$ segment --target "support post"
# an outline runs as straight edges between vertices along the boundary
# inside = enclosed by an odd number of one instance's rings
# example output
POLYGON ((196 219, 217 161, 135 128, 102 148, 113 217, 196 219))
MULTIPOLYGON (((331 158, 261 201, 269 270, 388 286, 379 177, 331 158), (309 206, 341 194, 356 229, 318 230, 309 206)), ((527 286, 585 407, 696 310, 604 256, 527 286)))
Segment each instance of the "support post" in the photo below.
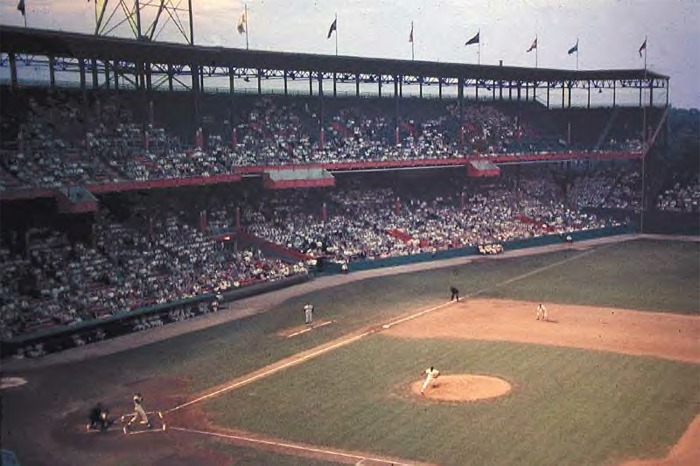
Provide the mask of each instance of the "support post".
POLYGON ((284 70, 283 73, 283 79, 284 91, 284 95, 287 96, 288 94, 288 75, 287 70, 284 70))
POLYGON ((360 78, 359 73, 356 73, 355 77, 356 85, 356 97, 359 97, 360 95, 360 78))
POLYGON ((173 78, 174 72, 173 68, 171 64, 168 64, 167 66, 168 80, 168 84, 169 92, 173 92, 173 78))
POLYGON ((85 61, 82 57, 78 59, 79 64, 80 84, 80 89, 83 91, 87 90, 86 89, 86 76, 85 65, 85 61))
POLYGON ((91 67, 92 79, 93 89, 97 89, 99 85, 98 78, 97 61, 94 57, 91 61, 91 67))
POLYGON ((48 59, 49 68, 50 86, 54 90, 56 86, 55 79, 55 59, 53 56, 49 56, 48 59))
POLYGON ((18 79, 16 61, 16 57, 14 53, 9 53, 8 56, 11 78, 11 87, 15 90, 18 86, 18 79))
POLYGON ((234 68, 230 66, 228 69, 229 79, 229 93, 232 94, 234 93, 234 68))

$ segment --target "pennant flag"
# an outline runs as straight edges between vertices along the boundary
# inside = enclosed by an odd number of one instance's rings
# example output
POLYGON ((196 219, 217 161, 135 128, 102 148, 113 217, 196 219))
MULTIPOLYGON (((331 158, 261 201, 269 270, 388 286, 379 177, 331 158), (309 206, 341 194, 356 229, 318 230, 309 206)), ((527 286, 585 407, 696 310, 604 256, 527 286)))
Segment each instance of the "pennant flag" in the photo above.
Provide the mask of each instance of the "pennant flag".
POLYGON ((412 22, 408 41, 411 43, 413 43, 413 24, 412 22))
POLYGON ((17 6, 17 10, 20 11, 23 16, 25 16, 25 4, 24 0, 19 0, 19 2, 17 6))
POLYGON ((477 34, 466 42, 465 45, 466 46, 474 44, 478 44, 480 41, 480 32, 477 33, 477 34))
POLYGON ((578 39, 576 43, 576 44, 568 50, 568 54, 578 53, 578 39))
POLYGON ((246 12, 244 11, 238 21, 237 25, 237 29, 240 35, 246 32, 247 22, 246 12))
POLYGON ((647 44, 647 40, 646 37, 644 41, 642 44, 639 49, 639 53, 640 59, 642 56, 642 52, 643 50, 646 51, 647 44))
POLYGON ((535 49, 537 49, 537 37, 536 37, 531 45, 527 50, 526 53, 528 53, 535 49))
POLYGON ((328 32, 327 37, 327 39, 329 39, 334 31, 336 31, 337 34, 337 19, 335 19, 331 25, 328 32))

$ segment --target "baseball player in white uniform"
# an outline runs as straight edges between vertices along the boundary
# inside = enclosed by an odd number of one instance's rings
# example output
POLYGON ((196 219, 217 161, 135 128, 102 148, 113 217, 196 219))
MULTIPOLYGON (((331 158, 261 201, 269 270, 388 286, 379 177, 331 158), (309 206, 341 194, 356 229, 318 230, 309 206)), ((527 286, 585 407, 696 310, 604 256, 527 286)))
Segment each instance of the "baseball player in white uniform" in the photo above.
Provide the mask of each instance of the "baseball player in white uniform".
POLYGON ((546 321, 548 320, 548 316, 546 307, 542 304, 540 302, 537 307, 537 311, 536 320, 540 320, 546 321))
POLYGON ((306 304, 303 308, 305 316, 305 322, 308 326, 312 324, 313 316, 313 309, 314 309, 313 305, 309 303, 310 304, 306 304))
POLYGON ((429 386, 436 387, 438 384, 437 380, 440 374, 439 370, 438 370, 432 366, 425 370, 426 377, 421 389, 421 394, 423 395, 425 391, 429 386))
POLYGON ((143 405, 143 397, 140 393, 136 393, 133 398, 134 406, 134 412, 132 417, 124 428, 124 433, 128 433, 131 428, 131 426, 140 416, 141 420, 140 424, 145 424, 149 430, 152 426, 149 420, 146 412, 143 405))

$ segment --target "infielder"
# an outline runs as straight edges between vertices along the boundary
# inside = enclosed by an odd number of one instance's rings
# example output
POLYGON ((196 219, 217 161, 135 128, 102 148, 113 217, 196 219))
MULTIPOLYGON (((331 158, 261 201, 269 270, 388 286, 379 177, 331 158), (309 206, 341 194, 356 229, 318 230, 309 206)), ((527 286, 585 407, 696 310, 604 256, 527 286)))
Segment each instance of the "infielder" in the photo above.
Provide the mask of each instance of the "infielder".
POLYGON ((425 390, 428 386, 437 387, 438 383, 437 380, 440 374, 439 370, 435 369, 433 365, 431 367, 425 370, 426 377, 421 389, 421 394, 423 395, 425 390))
POLYGON ((456 287, 452 286, 450 287, 451 297, 450 301, 456 300, 459 301, 459 291, 456 287))
POLYGON ((546 307, 542 304, 538 304, 537 309, 536 320, 548 321, 548 316, 546 307))
POLYGON ((303 307, 305 318, 305 322, 308 326, 312 324, 313 316, 313 311, 314 307, 311 303, 307 304, 303 307))
POLYGON ((132 417, 124 428, 124 432, 128 433, 132 425, 140 416, 141 420, 140 424, 145 424, 149 430, 152 426, 149 420, 146 412, 143 406, 143 397, 140 393, 136 393, 133 397, 134 407, 134 412, 132 417))

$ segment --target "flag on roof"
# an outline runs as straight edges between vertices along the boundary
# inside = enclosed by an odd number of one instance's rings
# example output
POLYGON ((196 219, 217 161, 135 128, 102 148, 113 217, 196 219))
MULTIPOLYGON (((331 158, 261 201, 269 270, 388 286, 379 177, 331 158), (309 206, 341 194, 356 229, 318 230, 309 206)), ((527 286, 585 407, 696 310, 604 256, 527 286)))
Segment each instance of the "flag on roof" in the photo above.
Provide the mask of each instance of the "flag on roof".
POLYGON ((20 11, 23 16, 25 16, 25 11, 26 13, 25 6, 25 1, 23 0, 19 0, 19 2, 17 6, 17 10, 20 11))
POLYGON ((465 45, 466 46, 474 44, 478 44, 480 41, 480 32, 477 33, 477 34, 466 42, 465 45))
POLYGON ((537 49, 537 37, 536 37, 530 47, 528 48, 526 52, 528 53, 533 50, 536 49, 537 49))
POLYGON ((411 28, 408 41, 412 43, 414 41, 413 34, 413 21, 411 24, 411 28))
POLYGON ((337 34, 337 17, 333 22, 330 27, 327 35, 327 39, 329 39, 334 31, 336 31, 337 34))
POLYGON ((578 53, 578 47, 579 43, 577 38, 577 41, 575 45, 568 50, 568 54, 578 53))
POLYGON ((240 35, 246 32, 247 23, 247 19, 245 10, 244 10, 239 19, 237 25, 237 29, 240 35))
POLYGON ((643 49, 646 53, 647 41, 647 40, 646 37, 644 41, 642 44, 639 49, 639 56, 642 57, 642 53, 643 49))

